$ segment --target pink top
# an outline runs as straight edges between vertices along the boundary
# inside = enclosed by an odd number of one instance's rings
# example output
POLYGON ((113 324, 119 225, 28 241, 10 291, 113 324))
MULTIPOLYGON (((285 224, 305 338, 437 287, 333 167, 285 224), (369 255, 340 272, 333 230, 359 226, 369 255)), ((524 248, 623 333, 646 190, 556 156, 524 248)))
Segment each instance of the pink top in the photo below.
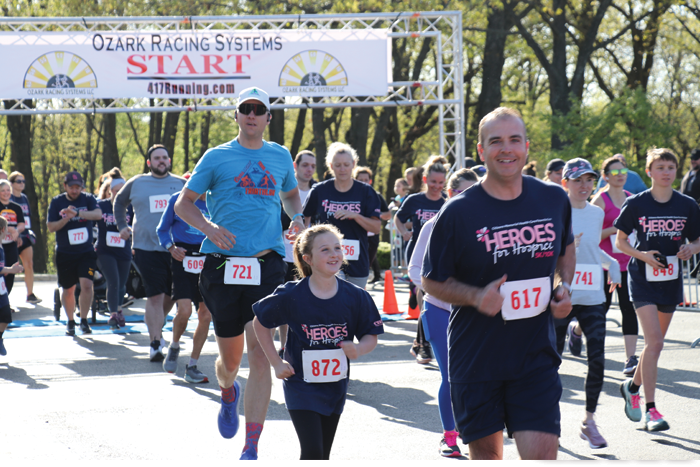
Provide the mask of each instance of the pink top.
MULTIPOLYGON (((603 225, 603 230, 613 226, 613 223, 620 214, 621 209, 615 206, 615 205, 607 192, 602 193, 602 198, 604 201, 605 207, 604 211, 605 215, 603 225)), ((611 239, 612 235, 604 239, 600 243, 600 248, 618 261, 621 272, 626 272, 630 257, 621 253, 614 253, 612 247, 611 239)), ((632 195, 629 192, 625 191, 625 193, 628 197, 632 195)))

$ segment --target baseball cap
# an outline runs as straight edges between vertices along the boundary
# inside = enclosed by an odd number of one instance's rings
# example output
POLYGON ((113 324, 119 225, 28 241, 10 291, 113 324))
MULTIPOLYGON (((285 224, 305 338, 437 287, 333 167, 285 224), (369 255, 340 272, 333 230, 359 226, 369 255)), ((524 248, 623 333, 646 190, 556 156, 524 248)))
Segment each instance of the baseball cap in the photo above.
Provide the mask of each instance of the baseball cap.
POLYGON ((68 185, 68 186, 77 185, 84 186, 84 184, 82 176, 76 171, 72 171, 72 172, 67 173, 64 178, 64 183, 68 185))
POLYGON ((589 161, 581 158, 576 158, 569 161, 565 163, 564 169, 563 178, 568 180, 572 179, 576 179, 584 175, 589 173, 594 175, 598 178, 598 175, 593 169, 589 161))
POLYGON ((255 87, 251 87, 243 90, 239 94, 238 106, 247 101, 252 100, 257 100, 263 104, 269 111, 270 107, 270 103, 269 96, 266 92, 259 88, 255 87))
POLYGON ((476 165, 472 167, 471 166, 471 170, 476 173, 479 178, 481 178, 485 176, 487 172, 487 170, 485 166, 481 165, 476 165))
POLYGON ((696 161, 700 159, 700 149, 693 149, 691 152, 690 159, 694 161, 696 161))
POLYGON ((547 164, 546 171, 551 172, 555 172, 560 170, 565 167, 566 162, 561 159, 557 158, 553 159, 547 164))

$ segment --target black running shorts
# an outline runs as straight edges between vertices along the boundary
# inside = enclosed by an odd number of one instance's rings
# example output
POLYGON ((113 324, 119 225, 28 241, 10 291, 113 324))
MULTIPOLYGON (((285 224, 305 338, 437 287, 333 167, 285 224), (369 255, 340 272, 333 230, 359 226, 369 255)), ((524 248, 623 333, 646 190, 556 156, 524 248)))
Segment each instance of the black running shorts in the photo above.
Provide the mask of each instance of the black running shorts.
POLYGON ((65 289, 72 287, 78 283, 80 278, 84 278, 94 280, 94 272, 96 268, 96 260, 97 256, 95 251, 91 251, 77 254, 63 253, 57 250, 56 255, 57 274, 59 286, 65 289))
POLYGON ((287 268, 286 264, 278 253, 271 252, 258 259, 260 263, 261 273, 261 285, 232 285, 224 284, 224 276, 226 256, 218 254, 207 254, 203 270, 200 276, 200 289, 203 299, 211 313, 216 337, 226 338, 239 336, 244 332, 246 324, 254 319, 252 305, 263 298, 273 293, 276 288, 283 283, 287 268))
POLYGON ((537 370, 518 380, 481 382, 461 384, 451 382, 450 387, 455 422, 464 444, 486 437, 507 428, 509 438, 517 431, 535 431, 560 435, 560 414, 559 403, 562 393, 562 387, 557 368, 552 367, 537 370))

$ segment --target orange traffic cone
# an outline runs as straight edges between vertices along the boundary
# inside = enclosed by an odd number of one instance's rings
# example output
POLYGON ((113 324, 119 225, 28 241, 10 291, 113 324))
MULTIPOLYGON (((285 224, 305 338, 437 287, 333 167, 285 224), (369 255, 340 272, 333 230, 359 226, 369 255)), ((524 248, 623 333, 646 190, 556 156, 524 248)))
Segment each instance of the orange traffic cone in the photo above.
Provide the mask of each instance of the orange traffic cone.
POLYGON ((420 311, 418 307, 419 306, 412 307, 414 308, 409 307, 409 308, 406 319, 410 319, 411 320, 420 318, 420 311))
POLYGON ((382 312, 386 314, 398 314, 402 313, 398 310, 397 300, 395 292, 392 274, 390 270, 385 271, 384 284, 384 295, 383 308, 382 312))

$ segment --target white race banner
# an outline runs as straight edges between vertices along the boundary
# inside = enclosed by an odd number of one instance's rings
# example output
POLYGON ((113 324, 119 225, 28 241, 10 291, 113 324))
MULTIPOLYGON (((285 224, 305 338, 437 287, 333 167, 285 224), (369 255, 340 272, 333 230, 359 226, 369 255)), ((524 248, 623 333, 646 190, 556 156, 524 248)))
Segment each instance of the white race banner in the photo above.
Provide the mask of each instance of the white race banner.
POLYGON ((358 96, 385 95, 388 91, 390 64, 390 41, 385 30, 243 31, 210 30, 206 31, 92 32, 0 32, 0 63, 6 64, 0 84, 0 98, 25 99, 78 98, 179 98, 236 97, 241 90, 253 86, 261 88, 271 96, 316 96, 351 95, 358 96))

